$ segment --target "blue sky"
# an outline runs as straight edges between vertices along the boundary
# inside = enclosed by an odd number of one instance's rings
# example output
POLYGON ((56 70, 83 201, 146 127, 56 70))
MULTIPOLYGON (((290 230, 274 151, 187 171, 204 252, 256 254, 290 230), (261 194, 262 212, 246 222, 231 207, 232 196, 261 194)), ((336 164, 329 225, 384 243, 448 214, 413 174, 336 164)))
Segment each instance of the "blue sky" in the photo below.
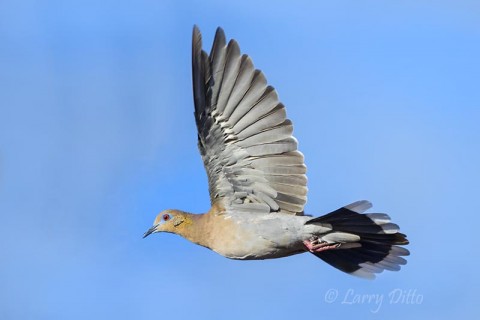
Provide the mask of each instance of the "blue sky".
POLYGON ((0 319, 88 319, 105 318, 130 319, 323 319, 327 317, 388 318, 471 318, 480 314, 477 301, 479 284, 478 225, 480 113, 480 22, 478 1, 299 1, 294 5, 278 1, 100 1, 7 1, 0 1, 0 319), (141 239, 158 212, 170 207, 198 213, 209 210, 206 177, 197 151, 191 88, 190 39, 193 24, 198 24, 204 35, 204 45, 209 49, 216 26, 223 26, 228 38, 235 38, 276 88, 292 120, 308 169, 310 191, 306 212, 317 216, 359 199, 371 199, 375 211, 388 212, 409 237, 411 255, 402 272, 381 274, 374 282, 347 276, 308 254, 268 261, 231 261, 168 233, 141 239))

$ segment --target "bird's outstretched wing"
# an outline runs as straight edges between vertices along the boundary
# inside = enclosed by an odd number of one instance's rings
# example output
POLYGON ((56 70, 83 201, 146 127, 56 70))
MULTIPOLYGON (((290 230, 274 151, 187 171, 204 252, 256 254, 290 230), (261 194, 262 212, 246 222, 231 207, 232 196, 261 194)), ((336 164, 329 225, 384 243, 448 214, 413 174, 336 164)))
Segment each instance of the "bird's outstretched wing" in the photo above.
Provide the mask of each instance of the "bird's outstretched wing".
POLYGON ((193 32, 192 50, 193 85, 195 108, 195 116, 198 132, 198 145, 208 175, 210 196, 212 204, 219 202, 225 207, 240 212, 256 212, 265 213, 277 211, 293 214, 301 215, 306 202, 307 186, 306 169, 303 156, 297 149, 297 141, 292 135, 292 122, 286 118, 285 106, 279 101, 275 89, 267 84, 266 78, 260 70, 255 69, 251 59, 245 54, 241 54, 237 42, 232 39, 227 46, 224 32, 221 28, 217 29, 210 56, 202 48, 201 33, 195 25, 193 32))

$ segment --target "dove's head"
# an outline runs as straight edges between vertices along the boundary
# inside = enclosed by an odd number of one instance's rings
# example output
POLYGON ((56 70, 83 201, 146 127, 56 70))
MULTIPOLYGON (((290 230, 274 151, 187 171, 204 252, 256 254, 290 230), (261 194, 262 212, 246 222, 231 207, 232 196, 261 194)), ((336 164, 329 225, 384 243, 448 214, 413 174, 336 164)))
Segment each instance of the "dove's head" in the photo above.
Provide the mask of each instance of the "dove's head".
POLYGON ((187 213, 177 210, 167 209, 169 210, 165 210, 158 214, 154 221, 153 226, 144 234, 144 238, 153 233, 164 232, 179 233, 179 230, 183 228, 187 224, 191 223, 191 219, 187 213))

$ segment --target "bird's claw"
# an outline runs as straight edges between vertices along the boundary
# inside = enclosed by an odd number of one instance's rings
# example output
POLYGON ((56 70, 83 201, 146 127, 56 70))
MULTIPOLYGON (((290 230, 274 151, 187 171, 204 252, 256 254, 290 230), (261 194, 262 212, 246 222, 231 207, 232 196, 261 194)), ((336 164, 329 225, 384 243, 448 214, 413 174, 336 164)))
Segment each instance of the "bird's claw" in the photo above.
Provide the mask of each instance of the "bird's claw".
POLYGON ((315 252, 320 252, 328 250, 335 249, 339 248, 341 245, 340 243, 336 243, 332 244, 328 243, 329 242, 321 241, 317 236, 313 236, 308 240, 303 241, 304 244, 310 252, 314 253, 315 252))

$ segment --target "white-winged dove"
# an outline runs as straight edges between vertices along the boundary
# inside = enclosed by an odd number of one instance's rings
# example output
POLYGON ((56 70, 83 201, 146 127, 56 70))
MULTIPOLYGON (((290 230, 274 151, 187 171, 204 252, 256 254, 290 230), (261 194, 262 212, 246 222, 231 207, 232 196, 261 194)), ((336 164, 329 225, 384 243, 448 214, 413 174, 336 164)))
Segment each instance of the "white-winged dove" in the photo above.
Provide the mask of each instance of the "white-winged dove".
POLYGON ((177 210, 165 210, 157 216, 152 227, 143 236, 158 232, 174 233, 231 259, 269 259, 309 252, 342 271, 362 277, 373 278, 374 274, 386 270, 399 270, 407 261, 401 257, 409 254, 408 250, 398 246, 408 244, 406 236, 399 232, 398 225, 391 223, 389 215, 378 213, 363 214, 372 204, 367 201, 359 201, 317 218, 304 214, 307 190, 306 168, 303 155, 297 149, 297 141, 292 135, 292 123, 286 116, 285 107, 279 100, 275 89, 267 84, 264 74, 254 67, 251 58, 241 53, 236 41, 231 39, 227 45, 224 31, 218 27, 210 54, 203 51, 200 30, 195 26, 193 30, 192 51, 193 83, 195 115, 198 132, 198 145, 208 176, 211 208, 206 214, 193 214, 177 210))

